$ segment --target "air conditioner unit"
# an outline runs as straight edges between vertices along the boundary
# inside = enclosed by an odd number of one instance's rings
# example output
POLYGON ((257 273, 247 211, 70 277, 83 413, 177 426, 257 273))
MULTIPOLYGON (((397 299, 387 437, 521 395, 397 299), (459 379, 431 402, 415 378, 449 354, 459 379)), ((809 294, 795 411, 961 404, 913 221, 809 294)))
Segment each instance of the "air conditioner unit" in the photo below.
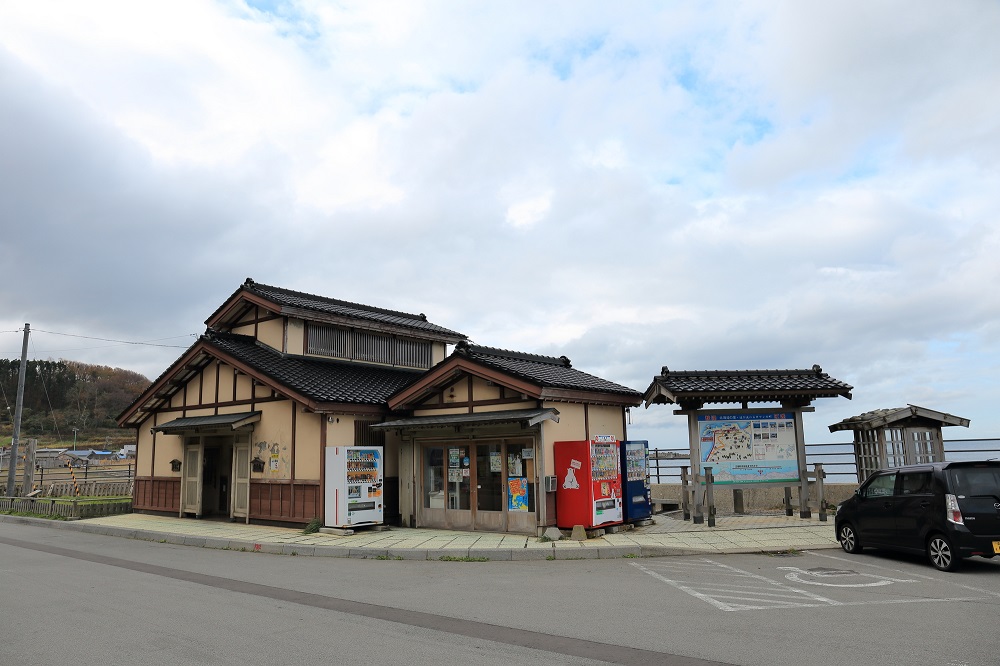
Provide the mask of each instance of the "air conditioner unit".
POLYGON ((557 476, 544 476, 544 488, 546 492, 556 492, 557 486, 557 476))

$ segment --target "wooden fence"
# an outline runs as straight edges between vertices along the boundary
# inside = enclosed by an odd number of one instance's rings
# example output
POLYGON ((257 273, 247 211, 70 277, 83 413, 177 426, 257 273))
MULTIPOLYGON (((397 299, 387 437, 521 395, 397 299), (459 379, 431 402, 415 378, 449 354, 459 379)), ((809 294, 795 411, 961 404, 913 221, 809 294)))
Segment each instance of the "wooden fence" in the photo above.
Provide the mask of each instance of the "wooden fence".
POLYGON ((132 503, 130 499, 116 501, 96 499, 67 499, 12 497, 0 497, 0 512, 9 513, 20 513, 47 516, 57 516, 71 520, 121 514, 132 512, 132 503))

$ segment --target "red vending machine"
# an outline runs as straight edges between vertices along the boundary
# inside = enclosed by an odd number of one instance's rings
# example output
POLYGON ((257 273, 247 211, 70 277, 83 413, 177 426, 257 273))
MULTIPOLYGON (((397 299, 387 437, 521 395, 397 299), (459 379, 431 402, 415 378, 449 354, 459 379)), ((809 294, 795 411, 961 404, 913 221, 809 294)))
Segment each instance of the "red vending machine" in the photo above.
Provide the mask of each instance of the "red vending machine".
POLYGON ((554 462, 557 480, 556 498, 557 504, 557 527, 567 529, 581 524, 587 529, 623 523, 622 486, 620 464, 620 443, 612 436, 599 436, 591 441, 563 441, 554 443, 554 462))

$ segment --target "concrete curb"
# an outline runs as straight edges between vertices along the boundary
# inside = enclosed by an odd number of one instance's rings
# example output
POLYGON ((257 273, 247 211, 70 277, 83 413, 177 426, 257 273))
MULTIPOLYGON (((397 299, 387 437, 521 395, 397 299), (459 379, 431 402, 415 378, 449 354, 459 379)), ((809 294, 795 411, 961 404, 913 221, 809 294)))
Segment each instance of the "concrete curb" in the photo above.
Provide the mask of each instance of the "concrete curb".
POLYGON ((543 544, 528 543, 521 547, 414 547, 363 547, 346 545, 303 544, 219 538, 145 529, 117 527, 76 521, 64 521, 0 514, 0 524, 7 523, 66 530, 175 545, 291 556, 337 557, 341 558, 440 561, 444 558, 458 560, 485 558, 489 561, 520 561, 647 558, 693 555, 752 554, 773 554, 797 550, 839 549, 837 543, 801 544, 794 534, 786 543, 768 546, 731 548, 699 548, 695 546, 643 545, 630 544, 616 545, 594 544, 561 540, 543 544))

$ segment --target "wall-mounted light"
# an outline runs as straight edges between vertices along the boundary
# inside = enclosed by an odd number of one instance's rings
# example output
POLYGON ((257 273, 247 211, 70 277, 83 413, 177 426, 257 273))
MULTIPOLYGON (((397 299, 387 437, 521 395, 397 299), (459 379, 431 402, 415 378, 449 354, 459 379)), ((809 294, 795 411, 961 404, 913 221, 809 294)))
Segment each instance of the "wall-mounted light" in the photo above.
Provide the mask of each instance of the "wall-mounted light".
POLYGON ((254 457, 250 462, 251 468, 252 473, 263 473, 265 466, 265 461, 258 457, 254 457))
POLYGON ((179 459, 174 459, 170 461, 170 463, 172 472, 180 472, 182 463, 179 459))

